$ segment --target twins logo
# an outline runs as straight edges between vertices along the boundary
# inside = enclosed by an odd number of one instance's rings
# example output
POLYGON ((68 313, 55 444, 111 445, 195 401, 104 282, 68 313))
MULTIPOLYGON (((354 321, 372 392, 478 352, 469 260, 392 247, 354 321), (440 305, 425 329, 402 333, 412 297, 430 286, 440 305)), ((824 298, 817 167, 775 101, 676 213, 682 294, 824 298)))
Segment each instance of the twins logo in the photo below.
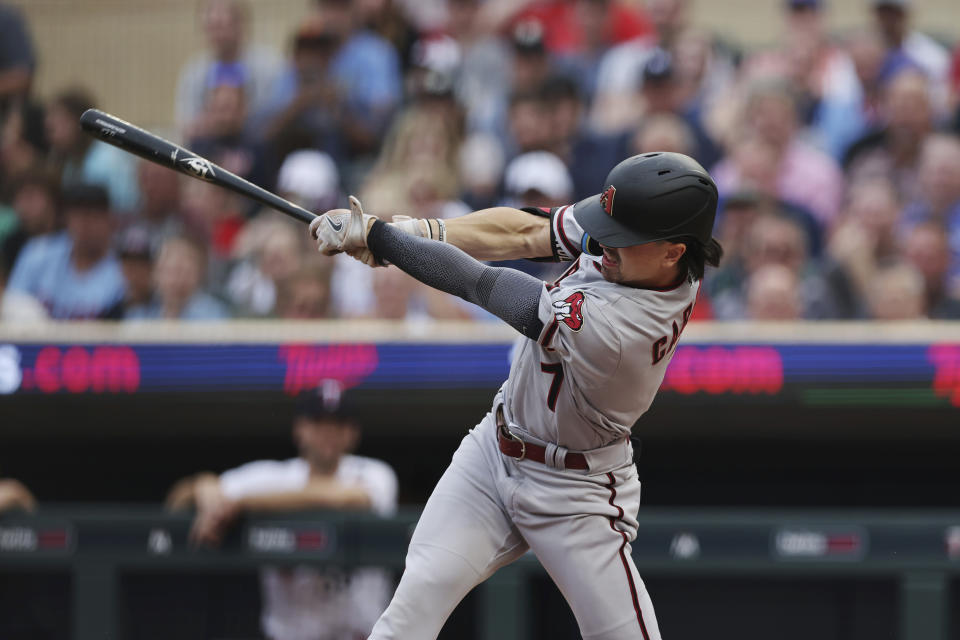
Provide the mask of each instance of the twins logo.
POLYGON ((611 185, 604 190, 600 197, 600 203, 604 211, 607 215, 614 216, 612 211, 615 193, 616 191, 615 187, 611 185))
POLYGON ((206 180, 215 177, 215 175, 212 164, 206 159, 194 156, 183 158, 180 162, 193 173, 200 178, 206 180))
POLYGON ((582 328, 583 324, 582 306, 584 301, 584 296, 582 292, 577 291, 572 294, 562 301, 557 301, 553 303, 554 311, 556 319, 561 321, 574 331, 578 331, 582 328))

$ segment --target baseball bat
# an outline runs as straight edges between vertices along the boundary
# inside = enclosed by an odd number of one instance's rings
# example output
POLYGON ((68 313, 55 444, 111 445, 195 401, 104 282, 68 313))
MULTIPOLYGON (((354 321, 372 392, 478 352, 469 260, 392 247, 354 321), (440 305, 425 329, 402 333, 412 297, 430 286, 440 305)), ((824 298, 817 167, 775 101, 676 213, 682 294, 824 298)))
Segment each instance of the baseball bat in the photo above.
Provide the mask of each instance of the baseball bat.
POLYGON ((89 109, 80 116, 81 129, 107 143, 152 162, 168 167, 193 178, 212 183, 237 193, 303 222, 309 223, 315 218, 315 214, 268 191, 230 172, 202 157, 178 145, 107 113, 96 109, 89 109))

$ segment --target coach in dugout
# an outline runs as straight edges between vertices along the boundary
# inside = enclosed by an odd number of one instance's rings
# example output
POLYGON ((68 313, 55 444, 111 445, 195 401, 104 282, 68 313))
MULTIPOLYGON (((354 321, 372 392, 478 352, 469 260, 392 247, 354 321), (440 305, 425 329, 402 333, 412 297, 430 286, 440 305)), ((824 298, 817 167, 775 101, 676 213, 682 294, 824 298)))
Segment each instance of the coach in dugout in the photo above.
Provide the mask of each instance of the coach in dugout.
POLYGON ((36 500, 32 494, 23 484, 16 480, 12 479, 4 479, 0 478, 0 513, 12 510, 21 509, 27 511, 34 511, 36 507, 36 500))
MULTIPOLYGON (((293 424, 293 439, 301 455, 285 461, 261 460, 219 474, 203 473, 179 481, 167 496, 167 508, 178 511, 196 505, 197 513, 190 535, 196 543, 216 546, 240 514, 248 512, 312 510, 321 509, 370 510, 384 517, 395 513, 397 500, 397 481, 394 471, 383 461, 348 454, 358 443, 359 431, 335 381, 327 381, 317 390, 300 398, 293 424)), ((262 602, 261 624, 264 635, 272 640, 349 640, 366 637, 389 601, 394 584, 386 569, 360 568, 349 571, 302 566, 290 568, 265 567, 261 572, 262 602)))

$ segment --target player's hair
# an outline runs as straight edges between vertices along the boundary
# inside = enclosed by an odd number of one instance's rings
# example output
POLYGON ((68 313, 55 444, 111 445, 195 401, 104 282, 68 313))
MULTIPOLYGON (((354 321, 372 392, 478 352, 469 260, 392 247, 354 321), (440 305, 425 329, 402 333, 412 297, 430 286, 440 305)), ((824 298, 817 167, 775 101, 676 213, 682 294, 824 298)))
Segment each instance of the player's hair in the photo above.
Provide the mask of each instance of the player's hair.
POLYGON ((692 237, 684 237, 676 240, 686 246, 686 250, 678 262, 681 272, 685 272, 688 280, 692 282, 703 279, 706 265, 718 268, 723 254, 723 249, 717 240, 712 238, 705 244, 692 237))

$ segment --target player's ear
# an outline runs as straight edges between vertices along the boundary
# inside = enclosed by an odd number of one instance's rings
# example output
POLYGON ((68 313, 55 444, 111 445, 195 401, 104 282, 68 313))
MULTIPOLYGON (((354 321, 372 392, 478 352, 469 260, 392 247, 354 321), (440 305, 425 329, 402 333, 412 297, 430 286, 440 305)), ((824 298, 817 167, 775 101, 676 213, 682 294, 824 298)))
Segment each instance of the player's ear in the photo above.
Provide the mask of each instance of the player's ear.
POLYGON ((685 253, 687 248, 684 243, 680 243, 668 242, 663 257, 665 266, 672 266, 676 264, 685 253))

